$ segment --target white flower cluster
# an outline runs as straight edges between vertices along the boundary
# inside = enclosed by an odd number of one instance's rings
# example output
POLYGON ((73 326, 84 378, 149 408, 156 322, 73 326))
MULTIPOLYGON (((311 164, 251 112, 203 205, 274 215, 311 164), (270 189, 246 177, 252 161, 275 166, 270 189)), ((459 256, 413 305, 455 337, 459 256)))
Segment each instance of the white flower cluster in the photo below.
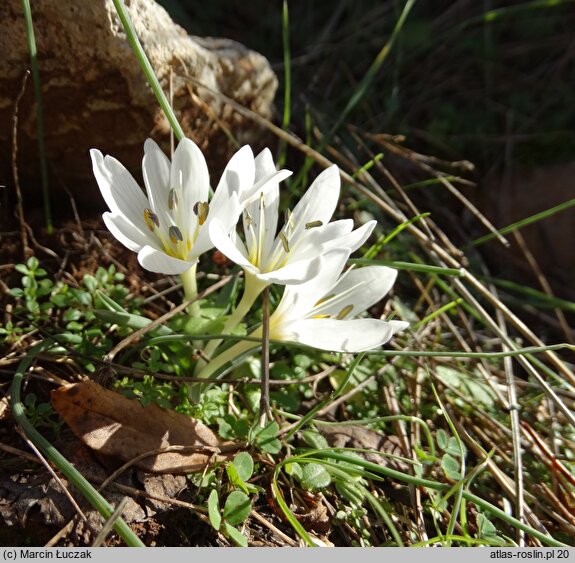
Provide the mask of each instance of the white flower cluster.
MULTIPOLYGON (((397 275, 396 270, 382 266, 344 269, 349 255, 363 244, 374 229, 376 222, 371 221, 354 231, 351 219, 330 222, 339 198, 340 180, 338 168, 334 165, 319 175, 292 211, 287 211, 283 226, 278 231, 280 183, 292 173, 286 170, 277 171, 270 152, 267 148, 255 158, 248 145, 239 150, 227 165, 211 199, 208 168, 201 150, 188 138, 178 144, 171 163, 154 141, 146 140, 142 167, 146 195, 121 162, 92 148, 91 155, 94 173, 103 196, 110 210, 103 215, 104 222, 113 235, 130 250, 137 252, 140 265, 152 272, 183 275, 194 269, 200 255, 214 247, 243 269, 245 276, 244 296, 222 331, 227 334, 240 322, 264 288, 272 283, 285 285, 283 296, 270 318, 270 339, 297 342, 328 351, 358 352, 373 349, 385 343, 397 332, 407 327, 408 323, 367 318, 355 318, 384 297, 392 287, 397 275), (241 217, 243 237, 237 232, 241 217)), ((248 341, 236 344, 238 353, 256 347, 255 343, 248 341)), ((220 341, 212 341, 206 348, 207 356, 212 357, 220 341)), ((262 335, 260 327, 252 336, 262 335)))

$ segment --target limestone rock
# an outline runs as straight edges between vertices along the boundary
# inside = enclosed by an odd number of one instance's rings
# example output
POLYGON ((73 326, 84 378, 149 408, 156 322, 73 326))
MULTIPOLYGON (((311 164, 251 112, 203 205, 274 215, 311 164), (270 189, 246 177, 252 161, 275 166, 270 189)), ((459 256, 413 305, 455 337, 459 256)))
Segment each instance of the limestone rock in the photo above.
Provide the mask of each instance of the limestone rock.
MULTIPOLYGON (((167 147, 169 127, 127 41, 111 0, 34 0, 32 7, 42 87, 46 146, 52 186, 65 185, 79 201, 100 201, 97 187, 91 179, 88 151, 92 146, 115 156, 136 172, 140 167, 144 140, 150 135, 167 147)), ((241 144, 257 142, 262 133, 252 122, 240 116, 213 93, 190 82, 187 77, 229 97, 267 118, 271 117, 277 80, 266 59, 236 42, 224 39, 191 37, 171 20, 167 12, 152 0, 126 0, 133 24, 163 88, 167 92, 171 71, 173 87, 173 105, 186 134, 200 144, 211 164, 220 165, 234 150, 226 136, 226 128, 241 144)), ((2 30, 0 34, 0 164, 3 178, 9 179, 12 125, 15 100, 20 89, 24 72, 30 65, 21 0, 7 0, 0 3, 2 30)), ((29 80, 19 111, 18 160, 24 185, 38 179, 37 144, 32 80, 29 80)))

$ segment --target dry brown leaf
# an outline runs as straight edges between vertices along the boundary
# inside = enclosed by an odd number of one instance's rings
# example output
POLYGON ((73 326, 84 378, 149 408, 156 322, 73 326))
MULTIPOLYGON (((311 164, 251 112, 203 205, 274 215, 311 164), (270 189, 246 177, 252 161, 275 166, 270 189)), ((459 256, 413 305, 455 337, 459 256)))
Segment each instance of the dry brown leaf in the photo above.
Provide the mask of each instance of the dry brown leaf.
POLYGON ((212 460, 222 461, 230 458, 240 445, 220 440, 209 428, 199 421, 174 411, 164 410, 153 404, 145 407, 137 400, 132 400, 88 380, 84 382, 59 387, 51 393, 52 405, 79 438, 91 448, 102 454, 113 456, 124 461, 129 461, 143 454, 163 448, 176 447, 177 451, 170 451, 147 456, 135 462, 135 466, 146 471, 161 473, 183 473, 201 471, 212 460))

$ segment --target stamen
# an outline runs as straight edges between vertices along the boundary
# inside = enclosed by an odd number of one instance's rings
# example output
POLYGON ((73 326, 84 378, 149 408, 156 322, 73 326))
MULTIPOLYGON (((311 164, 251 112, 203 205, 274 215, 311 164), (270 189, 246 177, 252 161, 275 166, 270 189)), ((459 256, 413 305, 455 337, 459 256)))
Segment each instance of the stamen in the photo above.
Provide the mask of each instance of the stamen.
POLYGON ((154 226, 158 228, 159 228, 160 225, 158 216, 151 210, 147 207, 144 211, 144 217, 146 224, 150 231, 154 231, 154 226))
POLYGON ((281 241, 283 248, 286 253, 289 253, 290 251, 289 243, 287 238, 283 232, 280 232, 279 235, 278 235, 281 241))
POLYGON ((244 210, 245 215, 246 227, 246 228, 250 228, 254 223, 254 222, 251 216, 247 210, 244 210))
POLYGON ((322 298, 315 303, 314 307, 318 307, 318 306, 335 297, 335 294, 331 294, 322 298))
POLYGON ((320 315, 315 315, 311 317, 314 319, 322 319, 329 318, 332 316, 328 314, 318 314, 320 315))
POLYGON ((291 210, 287 209, 285 213, 285 220, 284 218, 285 228, 286 232, 289 232, 294 229, 294 225, 293 216, 291 210))
POLYGON ((345 307, 340 311, 336 317, 336 319, 341 320, 342 320, 352 311, 354 306, 350 304, 345 307))
POLYGON ((175 206, 177 206, 178 202, 177 195, 174 187, 169 191, 168 202, 168 206, 170 210, 173 210, 175 206))
POLYGON ((309 222, 305 224, 305 229, 308 230, 315 227, 319 227, 323 225, 323 223, 321 220, 317 220, 315 221, 309 222))
POLYGON ((179 241, 183 241, 183 236, 180 230, 177 226, 170 226, 169 231, 168 230, 169 237, 172 243, 175 244, 179 241))
POLYGON ((194 213, 198 216, 198 221, 200 226, 204 224, 209 212, 209 206, 208 202, 197 202, 193 208, 194 213))

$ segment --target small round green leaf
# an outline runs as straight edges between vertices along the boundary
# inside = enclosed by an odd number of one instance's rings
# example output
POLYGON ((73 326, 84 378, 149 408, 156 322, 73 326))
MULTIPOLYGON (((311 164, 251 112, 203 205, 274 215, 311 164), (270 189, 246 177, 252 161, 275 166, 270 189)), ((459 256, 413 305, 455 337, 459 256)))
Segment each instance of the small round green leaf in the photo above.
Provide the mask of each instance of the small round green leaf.
POLYGON ((251 455, 247 452, 244 451, 239 453, 235 456, 233 460, 233 464, 236 470, 239 477, 244 481, 249 480, 253 473, 254 465, 251 455))
POLYGON ((235 525, 242 523, 248 516, 251 510, 251 503, 249 497, 244 493, 240 491, 233 491, 227 498, 224 506, 223 515, 224 519, 230 524, 235 525))
POLYGON ((208 513, 209 519, 211 524, 215 530, 219 530, 221 525, 222 518, 220 513, 218 493, 217 490, 213 489, 210 494, 208 498, 208 513))
POLYGON ((317 490, 328 486, 331 482, 331 478, 329 473, 323 465, 316 463, 309 463, 304 466, 303 471, 303 475, 301 481, 302 488, 309 490, 317 490))
POLYGON ((226 522, 224 522, 224 529, 226 534, 237 546, 242 547, 247 547, 248 545, 247 538, 238 530, 226 522))

